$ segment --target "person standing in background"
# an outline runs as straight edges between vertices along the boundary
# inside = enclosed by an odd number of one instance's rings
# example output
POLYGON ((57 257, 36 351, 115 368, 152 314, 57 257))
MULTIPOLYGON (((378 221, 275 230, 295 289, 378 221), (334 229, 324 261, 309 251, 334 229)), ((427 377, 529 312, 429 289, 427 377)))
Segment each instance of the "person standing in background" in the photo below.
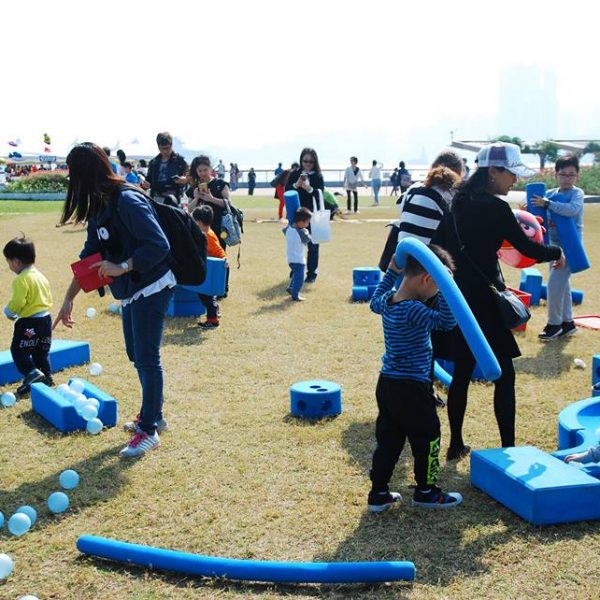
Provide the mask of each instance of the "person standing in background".
POLYGON ((256 185, 256 174, 253 167, 251 167, 248 173, 248 195, 252 196, 254 194, 254 190, 256 185))
POLYGON ((382 182, 381 173, 382 164, 377 162, 377 160, 372 160, 372 166, 369 173, 369 179, 370 177, 374 198, 374 202, 373 206, 379 206, 379 194, 381 187, 382 182))
POLYGON ((412 179, 410 171, 407 170, 404 161, 399 162, 398 178, 398 182, 400 189, 401 195, 409 188, 412 183, 412 179))
POLYGON ((364 186, 365 184, 361 169, 358 166, 358 161, 357 157, 353 156, 350 159, 350 166, 346 168, 343 182, 343 186, 347 194, 347 212, 352 213, 352 195, 354 199, 354 213, 358 213, 358 197, 357 188, 359 180, 364 186))

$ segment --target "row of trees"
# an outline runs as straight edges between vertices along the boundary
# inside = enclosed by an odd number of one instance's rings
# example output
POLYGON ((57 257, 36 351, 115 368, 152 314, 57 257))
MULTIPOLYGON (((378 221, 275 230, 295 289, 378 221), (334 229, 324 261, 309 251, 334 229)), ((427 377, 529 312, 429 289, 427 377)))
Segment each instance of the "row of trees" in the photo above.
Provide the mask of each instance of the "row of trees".
MULTIPOLYGON (((518 137, 504 135, 493 139, 492 141, 499 141, 516 144, 520 147, 523 153, 532 154, 537 154, 539 157, 541 171, 545 168, 546 162, 554 162, 558 157, 560 148, 556 143, 550 140, 545 140, 531 145, 524 142, 518 137)), ((587 144, 582 150, 576 153, 579 157, 589 153, 593 153, 595 162, 600 162, 600 142, 592 141, 587 144)))

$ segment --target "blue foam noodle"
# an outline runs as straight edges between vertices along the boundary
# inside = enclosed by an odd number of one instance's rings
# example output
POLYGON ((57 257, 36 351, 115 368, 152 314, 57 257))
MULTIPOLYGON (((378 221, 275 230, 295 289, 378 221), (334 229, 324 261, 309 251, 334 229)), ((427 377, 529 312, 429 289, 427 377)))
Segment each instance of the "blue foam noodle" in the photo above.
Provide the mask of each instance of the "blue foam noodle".
POLYGON ((501 372, 499 364, 488 342, 482 332, 471 310, 455 282, 441 262, 426 245, 414 238, 405 238, 400 241, 397 247, 395 258, 397 266, 401 268, 405 265, 407 256, 412 255, 432 276, 449 306, 486 380, 492 381, 500 378, 501 372))

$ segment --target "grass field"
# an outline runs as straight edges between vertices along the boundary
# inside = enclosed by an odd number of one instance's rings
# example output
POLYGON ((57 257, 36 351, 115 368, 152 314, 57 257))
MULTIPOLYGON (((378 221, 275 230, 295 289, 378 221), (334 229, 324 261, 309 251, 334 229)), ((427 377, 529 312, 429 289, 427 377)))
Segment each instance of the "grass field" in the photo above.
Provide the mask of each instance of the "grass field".
MULTIPOLYGON (((165 412, 171 426, 159 450, 136 462, 119 460, 116 453, 128 439, 118 426, 94 437, 85 434, 61 435, 31 411, 28 399, 0 412, 0 509, 7 517, 24 502, 38 507, 39 521, 23 538, 10 538, 5 527, 0 533, 0 550, 13 556, 16 571, 0 588, 2 600, 32 593, 42 599, 70 599, 304 598, 461 599, 488 598, 600 598, 600 523, 582 523, 536 529, 470 486, 468 461, 442 465, 441 484, 464 495, 464 504, 452 512, 415 510, 409 506, 412 463, 407 448, 391 484, 406 497, 403 505, 377 517, 365 512, 376 409, 374 391, 382 350, 381 323, 365 304, 350 303, 353 266, 376 265, 386 232, 385 223, 366 221, 396 217, 389 197, 379 209, 363 208, 359 219, 333 223, 333 241, 321 248, 320 277, 315 285, 305 288, 306 303, 291 303, 285 291, 288 272, 280 224, 256 221, 276 216, 273 199, 237 200, 247 215, 240 270, 232 269, 230 297, 222 302, 222 327, 215 331, 201 331, 193 319, 169 319, 162 352, 166 377, 165 412), (78 536, 87 533, 198 553, 243 558, 308 561, 413 560, 418 568, 416 583, 375 586, 274 586, 185 578, 81 558, 74 545, 78 536), (308 378, 325 378, 342 384, 344 412, 338 418, 311 424, 289 418, 289 384, 308 378), (60 518, 49 514, 44 501, 58 487, 58 473, 69 467, 81 473, 81 485, 70 494, 72 508, 60 518)), ((518 444, 533 444, 551 452, 556 446, 557 414, 564 406, 589 396, 591 357, 598 349, 600 334, 584 330, 571 339, 542 346, 535 337, 545 323, 545 307, 535 308, 527 332, 518 337, 524 357, 517 360, 518 444), (584 371, 573 367, 574 357, 584 358, 588 366, 584 371)), ((140 401, 139 382, 125 355, 119 318, 106 310, 112 299, 80 294, 76 302, 74 331, 58 327, 54 337, 89 340, 93 357, 105 370, 94 382, 119 399, 120 423, 136 414, 140 401), (86 319, 85 308, 98 308, 98 318, 86 319)), ((55 203, 0 203, 1 242, 23 231, 37 242, 39 267, 51 281, 57 310, 69 281, 69 263, 75 260, 85 238, 82 228, 55 228, 59 206, 55 203)), ((492 409, 492 387, 480 383, 471 387, 464 437, 475 449, 500 444, 492 409)), ((574 286, 586 292, 579 315, 600 312, 599 279, 592 270, 573 277, 574 286)), ((589 205, 586 209, 586 240, 591 263, 600 265, 600 207, 589 205)), ((5 266, 0 272, 3 305, 8 299, 12 275, 5 266)), ((9 347, 13 326, 6 320, 0 329, 0 348, 9 347)), ((56 374, 57 384, 72 376, 87 376, 84 366, 56 374)), ((447 418, 442 410, 443 454, 448 437, 447 418)), ((506 269, 510 281, 517 282, 517 272, 506 269)))

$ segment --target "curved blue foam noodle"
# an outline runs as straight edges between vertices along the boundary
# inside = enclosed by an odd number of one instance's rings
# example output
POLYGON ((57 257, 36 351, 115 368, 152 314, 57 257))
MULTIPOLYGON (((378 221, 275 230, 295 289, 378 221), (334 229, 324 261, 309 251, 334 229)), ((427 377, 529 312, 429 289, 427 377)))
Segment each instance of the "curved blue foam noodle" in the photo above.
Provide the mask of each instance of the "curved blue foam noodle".
POLYGON ((434 377, 440 381, 444 386, 449 387, 452 381, 452 375, 447 371, 439 364, 437 360, 434 363, 434 377))
POLYGON ((588 258, 580 237, 577 231, 573 218, 559 215, 555 213, 552 216, 552 220, 557 230, 561 246, 565 255, 568 266, 572 273, 577 273, 588 269, 590 265, 588 258))
POLYGON ((532 182, 525 185, 527 204, 527 211, 536 216, 540 216, 543 220, 542 224, 544 227, 544 244, 549 244, 549 239, 548 212, 545 208, 534 206, 532 202, 533 196, 545 197, 546 193, 546 184, 543 182, 532 182))
POLYGON ((298 192, 294 190, 289 190, 284 193, 284 199, 286 210, 286 217, 291 225, 293 222, 293 217, 297 209, 300 208, 300 202, 298 192))
POLYGON ((396 250, 395 259, 397 266, 401 268, 405 265, 407 255, 413 256, 432 276, 454 315, 461 330, 485 378, 490 381, 498 379, 501 374, 500 366, 488 342, 484 336, 471 310, 455 282, 441 262, 425 244, 415 238, 404 238, 399 242, 396 250))
POLYGON ((313 563, 248 560, 206 556, 129 543, 95 536, 83 535, 77 541, 78 550, 87 555, 150 568, 208 577, 221 577, 236 580, 289 583, 352 583, 397 581, 401 580, 414 581, 416 572, 414 563, 408 561, 328 563, 313 563))

